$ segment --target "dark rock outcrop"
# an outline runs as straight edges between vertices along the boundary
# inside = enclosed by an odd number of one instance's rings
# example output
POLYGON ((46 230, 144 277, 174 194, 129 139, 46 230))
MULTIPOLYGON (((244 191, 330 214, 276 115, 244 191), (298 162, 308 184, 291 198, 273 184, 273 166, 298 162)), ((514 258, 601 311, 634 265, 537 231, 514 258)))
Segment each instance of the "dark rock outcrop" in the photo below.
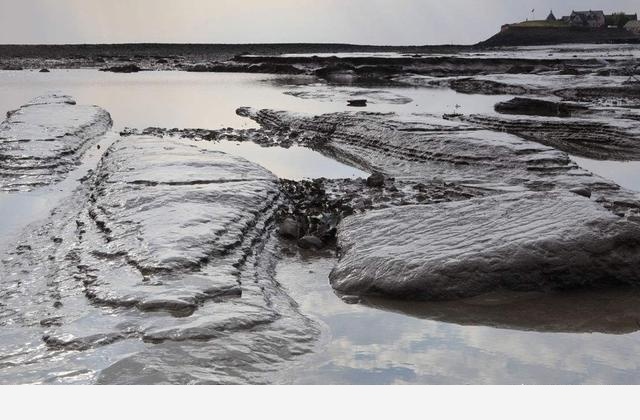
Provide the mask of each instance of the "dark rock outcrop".
POLYGON ((253 118, 266 128, 311 146, 336 159, 355 165, 371 173, 379 172, 402 181, 422 182, 436 180, 500 191, 526 190, 541 191, 587 187, 610 203, 628 200, 634 201, 633 194, 622 190, 615 184, 581 169, 564 153, 550 147, 508 133, 483 129, 476 117, 467 122, 449 121, 438 118, 423 116, 414 120, 400 120, 389 114, 361 113, 338 113, 309 117, 287 112, 239 108, 237 113, 253 118))
POLYGON ((624 283, 637 284, 640 274, 640 224, 615 216, 594 202, 575 194, 563 193, 517 193, 428 206, 411 206, 375 211, 345 219, 339 229, 340 260, 330 277, 332 286, 345 294, 380 295, 409 299, 454 299, 473 296, 503 288, 528 291, 624 283))
POLYGON ((127 65, 122 65, 109 67, 101 69, 101 71, 119 73, 134 73, 142 71, 142 70, 138 65, 134 64, 125 64, 127 65))
POLYGON ((500 102, 495 105, 495 110, 500 113, 508 114, 540 116, 559 117, 570 117, 575 113, 587 111, 587 107, 583 105, 529 98, 517 97, 508 101, 500 102))

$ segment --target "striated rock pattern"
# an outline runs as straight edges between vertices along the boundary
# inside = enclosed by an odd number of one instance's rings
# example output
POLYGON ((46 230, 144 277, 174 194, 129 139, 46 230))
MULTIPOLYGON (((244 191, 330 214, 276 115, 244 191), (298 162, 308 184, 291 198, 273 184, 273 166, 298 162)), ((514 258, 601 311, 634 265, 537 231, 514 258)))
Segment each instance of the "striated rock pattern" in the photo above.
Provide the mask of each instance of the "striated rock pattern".
POLYGON ((558 118, 502 116, 471 115, 458 117, 463 121, 491 130, 505 131, 526 139, 538 142, 575 155, 600 160, 635 160, 640 159, 640 121, 607 118, 603 119, 558 118))
POLYGON ((21 377, 23 381, 125 383, 251 383, 267 381, 266 374, 278 369, 279 364, 313 349, 318 328, 298 311, 295 304, 274 281, 277 240, 272 236, 274 215, 280 195, 277 178, 267 170, 243 159, 172 140, 132 135, 115 142, 106 152, 93 181, 88 182, 84 202, 79 198, 79 212, 55 233, 57 240, 49 241, 50 260, 36 263, 39 276, 18 262, 43 253, 37 240, 22 246, 20 257, 7 263, 2 272, 17 272, 11 284, 29 283, 3 297, 0 323, 22 327, 19 334, 29 331, 32 337, 40 335, 40 345, 8 345, 12 329, 2 332, 4 369, 0 369, 0 379, 21 377), (36 300, 30 288, 48 290, 36 300))
POLYGON ((452 299, 472 296, 502 288, 516 290, 543 290, 623 282, 637 284, 640 274, 640 224, 614 215, 588 199, 566 192, 541 193, 514 193, 435 205, 401 207, 375 211, 345 219, 339 229, 338 239, 342 252, 341 259, 330 275, 332 285, 336 290, 348 294, 379 295, 416 299, 452 299))
POLYGON ((240 108, 238 113, 252 118, 266 128, 294 138, 299 142, 313 147, 335 158, 358 166, 371 173, 379 172, 405 180, 421 181, 435 179, 503 191, 524 190, 544 191, 556 189, 588 188, 610 199, 631 199, 633 195, 621 191, 616 184, 585 171, 570 160, 567 154, 547 146, 511 134, 483 129, 474 124, 459 121, 447 120, 425 115, 410 121, 398 119, 394 114, 356 113, 338 113, 309 117, 286 112, 240 108))
POLYGON ((111 126, 111 117, 106 111, 96 106, 77 106, 72 98, 64 95, 49 95, 37 98, 17 110, 8 112, 6 121, 0 123, 0 190, 25 190, 59 181, 72 167, 86 149, 99 136, 105 133, 111 126))

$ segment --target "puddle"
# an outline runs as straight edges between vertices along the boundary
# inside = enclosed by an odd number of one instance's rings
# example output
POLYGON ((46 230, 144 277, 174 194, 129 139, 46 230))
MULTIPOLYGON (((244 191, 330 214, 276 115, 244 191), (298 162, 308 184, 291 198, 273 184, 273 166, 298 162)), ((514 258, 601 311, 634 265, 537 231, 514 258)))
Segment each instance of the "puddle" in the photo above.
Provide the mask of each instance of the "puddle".
POLYGON ((307 148, 293 145, 289 148, 275 147, 262 147, 254 143, 248 142, 237 143, 230 141, 211 142, 205 141, 184 140, 210 150, 216 150, 239 156, 262 166, 281 178, 293 180, 300 180, 308 178, 318 178, 322 177, 335 179, 346 178, 367 178, 370 174, 324 156, 320 153, 307 148))
POLYGON ((640 192, 640 161, 630 161, 626 162, 618 161, 600 161, 574 156, 570 158, 575 161, 579 166, 596 174, 612 181, 625 188, 640 192))
MULTIPOLYGON (((376 87, 367 88, 348 86, 336 86, 316 83, 311 85, 295 86, 282 85, 285 90, 284 94, 311 102, 342 104, 346 104, 348 100, 359 99, 367 99, 367 106, 358 110, 370 112, 394 112, 402 116, 418 114, 429 114, 440 116, 445 113, 482 114, 496 114, 494 107, 496 103, 511 100, 514 95, 496 95, 466 94, 460 93, 448 88, 435 87, 431 88, 419 87, 376 87)), ((343 110, 353 111, 353 108, 343 110)))
POLYGON ((277 279, 300 305, 301 311, 314 317, 325 330, 317 352, 290 370, 282 373, 281 381, 286 383, 323 384, 526 384, 637 383, 640 373, 637 354, 640 349, 640 328, 637 323, 640 292, 626 289, 546 296, 542 299, 520 297, 500 307, 489 300, 465 304, 455 303, 418 303, 371 301, 367 304, 346 304, 335 295, 329 284, 328 275, 334 264, 333 259, 286 259, 278 266, 277 279))

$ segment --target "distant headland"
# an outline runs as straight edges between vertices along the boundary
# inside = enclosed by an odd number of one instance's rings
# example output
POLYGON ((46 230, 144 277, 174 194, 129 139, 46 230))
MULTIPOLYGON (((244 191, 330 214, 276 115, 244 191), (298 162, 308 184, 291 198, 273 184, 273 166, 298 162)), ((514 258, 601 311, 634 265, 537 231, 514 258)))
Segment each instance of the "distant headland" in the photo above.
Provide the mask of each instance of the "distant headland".
POLYGON ((573 11, 567 15, 557 18, 552 10, 545 20, 526 20, 521 22, 502 25, 500 32, 487 40, 479 44, 483 46, 506 46, 539 45, 570 43, 640 43, 640 24, 637 13, 631 13, 619 12, 608 14, 601 10, 589 10, 587 11, 573 11))

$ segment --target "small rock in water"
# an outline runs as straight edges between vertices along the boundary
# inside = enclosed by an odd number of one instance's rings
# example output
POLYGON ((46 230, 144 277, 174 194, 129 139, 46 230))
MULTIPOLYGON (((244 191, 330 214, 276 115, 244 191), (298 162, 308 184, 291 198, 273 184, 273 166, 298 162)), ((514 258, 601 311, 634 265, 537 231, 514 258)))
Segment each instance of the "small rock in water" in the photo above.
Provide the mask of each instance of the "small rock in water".
POLYGON ((43 73, 48 73, 51 71, 46 68, 43 68, 38 72, 43 73))
POLYGON ((355 107, 366 107, 367 105, 367 100, 365 99, 358 99, 354 100, 348 100, 348 106, 355 107))
POLYGON ((54 326, 58 326, 62 325, 61 319, 63 318, 59 317, 50 317, 52 318, 47 318, 40 321, 40 325, 46 327, 54 326))
POLYGON ((347 304, 357 304, 361 302, 361 300, 360 296, 354 295, 345 295, 341 296, 341 298, 342 301, 347 304))
POLYGON ((384 183, 385 179, 384 175, 378 172, 376 172, 367 178, 366 182, 367 186, 372 187, 380 188, 384 186, 384 183))
POLYGON ((590 198, 592 193, 590 189, 586 187, 580 187, 576 188, 570 189, 570 192, 588 198, 590 198))
POLYGON ((307 235, 298 240, 298 245, 300 248, 307 249, 319 249, 323 247, 323 243, 318 237, 311 235, 307 235))
POLYGON ((298 239, 300 233, 300 229, 299 225, 297 221, 291 218, 286 218, 281 224, 279 230, 280 235, 286 238, 294 239, 298 239))

